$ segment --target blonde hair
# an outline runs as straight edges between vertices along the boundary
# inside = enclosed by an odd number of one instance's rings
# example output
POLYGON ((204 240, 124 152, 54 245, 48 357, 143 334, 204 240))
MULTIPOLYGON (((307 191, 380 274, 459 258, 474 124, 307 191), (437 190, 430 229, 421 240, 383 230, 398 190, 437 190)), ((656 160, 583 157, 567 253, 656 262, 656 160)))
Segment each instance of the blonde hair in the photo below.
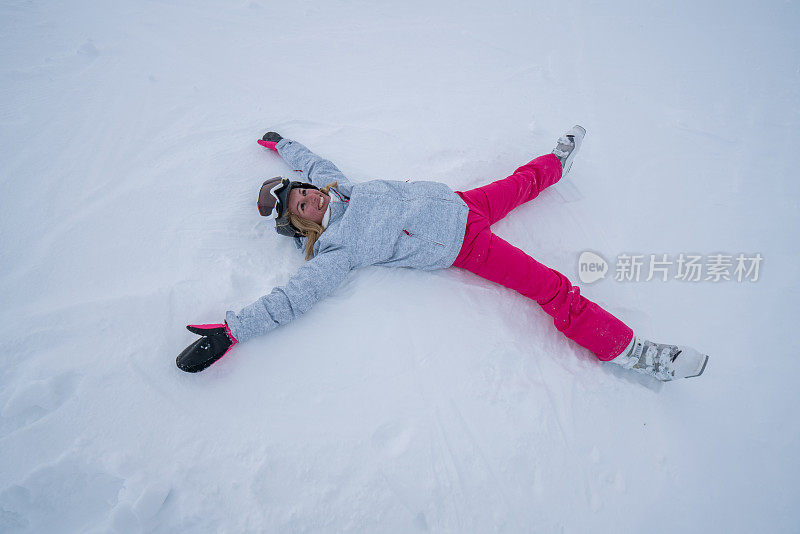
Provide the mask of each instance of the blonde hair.
MULTIPOLYGON (((305 253, 306 255, 305 260, 308 261, 313 257, 313 249, 314 245, 321 235, 325 230, 321 225, 309 220, 289 212, 289 220, 294 227, 301 232, 306 239, 305 253)), ((328 184, 319 190, 329 196, 330 188, 338 188, 338 181, 328 184)))

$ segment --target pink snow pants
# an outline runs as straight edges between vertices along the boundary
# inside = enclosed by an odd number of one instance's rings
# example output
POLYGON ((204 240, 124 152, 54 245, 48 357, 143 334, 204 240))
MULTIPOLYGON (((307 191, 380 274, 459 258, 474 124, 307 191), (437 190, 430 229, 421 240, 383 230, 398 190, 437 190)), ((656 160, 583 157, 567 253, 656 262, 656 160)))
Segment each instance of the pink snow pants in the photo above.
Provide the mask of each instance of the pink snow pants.
POLYGON ((535 159, 518 169, 509 177, 466 192, 455 191, 466 203, 469 209, 465 238, 461 249, 453 265, 514 290, 535 301, 553 318, 556 328, 570 339, 593 352, 600 360, 607 361, 619 355, 632 339, 633 331, 621 321, 595 303, 580 295, 580 288, 571 284, 563 274, 542 264, 491 232, 490 227, 519 205, 537 197, 542 190, 558 181, 562 174, 561 163, 555 155, 549 154, 535 159))

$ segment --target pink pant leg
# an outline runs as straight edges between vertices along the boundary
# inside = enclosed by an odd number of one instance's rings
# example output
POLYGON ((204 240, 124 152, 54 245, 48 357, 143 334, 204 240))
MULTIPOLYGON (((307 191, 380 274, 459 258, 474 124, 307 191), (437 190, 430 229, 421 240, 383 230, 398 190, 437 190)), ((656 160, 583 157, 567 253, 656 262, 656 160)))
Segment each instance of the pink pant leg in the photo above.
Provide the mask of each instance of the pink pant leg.
POLYGON ((553 318, 556 328, 577 343, 593 352, 602 360, 609 360, 619 355, 632 339, 633 331, 621 321, 595 303, 580 295, 580 289, 572 284, 563 274, 542 264, 491 232, 490 225, 518 205, 537 196, 541 190, 557 181, 561 175, 560 163, 554 155, 537 158, 507 178, 467 192, 457 192, 467 203, 469 210, 465 239, 460 252, 453 265, 514 290, 534 300, 553 318))
POLYGON ((537 197, 542 190, 556 183, 560 180, 562 173, 561 163, 555 155, 550 154, 536 158, 515 170, 513 174, 508 177, 462 193, 462 197, 466 196, 472 204, 487 220, 490 226, 505 217, 514 208, 537 197))

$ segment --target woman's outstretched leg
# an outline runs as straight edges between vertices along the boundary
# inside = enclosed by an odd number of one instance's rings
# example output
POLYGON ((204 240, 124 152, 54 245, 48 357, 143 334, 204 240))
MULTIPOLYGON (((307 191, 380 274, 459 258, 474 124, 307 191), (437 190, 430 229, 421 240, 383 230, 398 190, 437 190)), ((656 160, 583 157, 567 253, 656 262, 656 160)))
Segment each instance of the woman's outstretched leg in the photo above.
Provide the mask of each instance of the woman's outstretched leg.
POLYGON ((518 168, 512 175, 484 186, 460 193, 470 206, 471 210, 475 209, 485 216, 490 226, 505 217, 514 208, 537 197, 541 191, 557 182, 568 173, 579 150, 586 132, 582 126, 576 125, 561 136, 552 154, 541 156, 518 168))
POLYGON ((558 182, 562 175, 562 164, 554 153, 536 158, 530 162, 518 168, 512 175, 484 186, 461 193, 462 197, 482 212, 487 218, 489 226, 505 217, 514 208, 537 197, 542 190, 558 182))
POLYGON ((540 263, 519 249, 493 234, 485 227, 476 235, 470 235, 469 223, 467 233, 470 239, 466 240, 461 252, 453 265, 470 271, 482 277, 514 290, 534 300, 553 318, 556 328, 577 343, 595 353, 600 360, 607 361, 619 356, 633 339, 633 332, 627 325, 595 303, 580 294, 580 288, 571 284, 563 274, 540 263))
POLYGON ((704 372, 709 357, 690 347, 661 344, 637 337, 627 325, 595 303, 580 295, 580 289, 572 284, 564 275, 540 263, 492 233, 490 227, 518 205, 534 198, 545 188, 557 182, 563 174, 568 173, 585 134, 585 129, 576 125, 560 138, 553 154, 535 159, 507 178, 466 192, 457 192, 469 207, 469 211, 463 245, 453 265, 467 270, 518 292, 536 301, 553 319, 557 329, 579 344, 595 353, 600 360, 610 361, 664 381, 699 376, 704 372))

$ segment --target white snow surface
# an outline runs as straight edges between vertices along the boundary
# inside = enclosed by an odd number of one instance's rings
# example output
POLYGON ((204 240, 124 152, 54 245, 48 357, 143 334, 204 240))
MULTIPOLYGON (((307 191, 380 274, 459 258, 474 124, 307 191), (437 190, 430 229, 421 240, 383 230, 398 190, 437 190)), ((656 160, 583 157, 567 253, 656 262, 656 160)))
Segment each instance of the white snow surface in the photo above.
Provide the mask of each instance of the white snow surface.
POLYGON ((797 2, 497 2, 39 1, 6 0, 0 6, 0 355, 0 532, 796 532, 800 522, 797 320, 799 271, 800 7, 797 2), (180 372, 174 358, 195 337, 183 328, 189 322, 216 322, 286 281, 303 262, 302 254, 256 212, 256 193, 264 178, 295 173, 254 141, 272 129, 335 162, 351 179, 438 180, 460 191, 489 183, 555 146, 558 136, 578 122, 589 132, 569 177, 493 227, 496 233, 577 282, 577 257, 590 249, 612 261, 619 254, 762 254, 759 281, 617 282, 610 276, 581 290, 653 341, 691 345, 712 356, 703 377, 664 384, 605 363, 561 335, 536 303, 466 272, 368 268, 359 272, 298 321, 246 343, 200 375, 180 372))

